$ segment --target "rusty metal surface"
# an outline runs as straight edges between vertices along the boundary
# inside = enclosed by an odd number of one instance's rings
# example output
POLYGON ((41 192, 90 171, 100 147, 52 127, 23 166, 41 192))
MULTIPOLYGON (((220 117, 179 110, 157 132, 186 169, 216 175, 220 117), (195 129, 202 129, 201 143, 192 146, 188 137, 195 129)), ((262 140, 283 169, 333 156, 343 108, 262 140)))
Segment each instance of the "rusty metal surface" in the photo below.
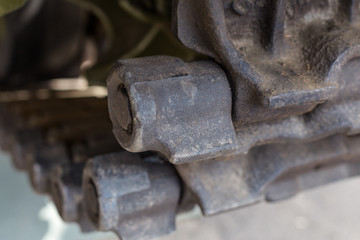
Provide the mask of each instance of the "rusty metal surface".
POLYGON ((293 140, 307 141, 325 137, 337 133, 354 134, 358 132, 358 117, 359 107, 357 95, 359 90, 358 57, 360 52, 358 23, 351 16, 360 12, 355 3, 349 2, 340 6, 340 1, 330 1, 326 4, 307 3, 301 6, 279 1, 277 6, 269 6, 270 2, 246 3, 241 1, 225 2, 218 0, 190 1, 182 0, 174 2, 174 27, 179 38, 187 46, 212 57, 222 66, 225 72, 209 63, 197 62, 187 64, 175 58, 157 57, 121 61, 114 68, 108 79, 110 116, 114 125, 114 132, 122 146, 131 151, 156 150, 166 155, 175 164, 207 159, 230 152, 245 154, 254 146, 263 144, 293 140), (271 23, 275 24, 268 34, 269 41, 265 47, 260 40, 264 39, 261 23, 271 23), (241 4, 246 4, 247 12, 244 16, 235 11, 241 4), (248 34, 242 34, 235 30, 245 24, 248 34), (291 42, 291 51, 287 49, 283 41, 291 42), (294 16, 283 16, 290 9, 294 16), (317 52, 316 58, 308 55, 317 52), (191 86, 188 81, 198 83, 191 86), (304 39, 303 35, 313 37, 304 39), (266 11, 270 13, 260 15, 266 11), (267 18, 262 20, 258 16, 267 18), (227 85, 227 78, 231 89, 227 85), (254 23, 251 19, 257 19, 254 23))
POLYGON ((150 150, 158 151, 165 155, 171 162, 176 164, 214 157, 236 150, 236 142, 235 133, 231 119, 231 95, 230 88, 225 75, 219 67, 209 62, 201 62, 186 64, 178 58, 162 56, 120 61, 114 68, 108 79, 109 97, 109 111, 113 126, 113 131, 120 143, 125 149, 136 152, 150 150))
POLYGON ((357 1, 340 1, 336 0, 318 1, 256 1, 252 2, 240 0, 227 1, 219 0, 203 0, 199 1, 183 0, 178 0, 174 2, 173 28, 175 33, 186 46, 213 58, 227 70, 233 93, 233 118, 235 125, 274 119, 294 115, 302 114, 311 110, 318 104, 328 100, 336 94, 341 82, 338 76, 343 66, 352 59, 359 56, 358 48, 359 40, 359 23, 356 18, 359 14, 359 9, 357 1))
POLYGON ((83 203, 82 184, 82 173, 86 162, 76 164, 68 162, 63 164, 54 166, 53 170, 51 171, 50 182, 50 189, 51 197, 53 200, 61 218, 66 222, 77 222, 80 227, 82 232, 88 232, 95 231, 95 229, 91 223, 89 218, 87 217, 85 207, 83 203))
POLYGON ((113 126, 113 131, 119 142, 126 149, 133 152, 153 150, 165 155, 175 166, 185 184, 195 195, 205 215, 210 215, 248 205, 262 200, 275 201, 291 196, 302 190, 360 174, 358 149, 359 117, 359 65, 360 47, 359 1, 282 1, 202 0, 198 1, 176 0, 173 4, 172 24, 174 32, 182 43, 197 52, 211 57, 215 61, 185 63, 176 58, 161 56, 119 61, 108 76, 109 102, 109 111, 113 126))
POLYGON ((331 137, 316 141, 307 143, 270 144, 254 148, 245 156, 240 155, 226 160, 222 158, 180 165, 175 166, 181 177, 195 194, 205 215, 210 215, 240 207, 246 206, 262 200, 275 200, 296 194, 297 191, 318 185, 322 185, 335 180, 349 177, 360 174, 359 164, 359 137, 344 137, 339 134, 331 137), (333 166, 340 168, 326 174, 320 173, 333 166), (313 176, 302 176, 302 174, 308 174, 313 171, 313 176), (301 177, 308 182, 302 182, 301 177))
MULTIPOLYGON (((206 60, 189 62, 173 56, 172 51, 167 51, 168 56, 153 56, 116 61, 107 79, 108 98, 99 99, 93 96, 60 98, 57 92, 30 91, 28 100, 14 97, 0 103, 0 147, 12 153, 17 168, 28 172, 32 185, 37 192, 51 195, 62 218, 66 221, 79 223, 83 231, 113 231, 122 239, 147 239, 167 234, 175 230, 175 214, 191 209, 196 202, 205 216, 219 213, 263 201, 275 201, 290 197, 303 190, 360 174, 359 149, 360 117, 360 13, 358 0, 293 1, 279 0, 264 1, 230 0, 173 0, 171 24, 176 37, 187 47, 205 56, 206 60)), ((114 58, 141 54, 126 54, 127 46, 136 49, 139 41, 155 27, 155 33, 143 50, 160 40, 153 37, 170 26, 162 20, 169 18, 169 6, 141 1, 102 2, 73 0, 79 4, 96 8, 108 23, 109 33, 114 35, 107 48, 101 48, 98 41, 99 59, 93 70, 111 63, 114 58), (126 32, 127 21, 114 23, 121 19, 129 20, 139 27, 126 32), (147 13, 158 14, 160 18, 148 18, 147 13)))
POLYGON ((166 57, 154 57, 143 59, 137 59, 121 62, 115 67, 108 80, 109 94, 109 111, 113 124, 114 132, 123 148, 136 152, 150 150, 158 151, 167 156, 172 163, 179 164, 186 162, 210 159, 217 155, 223 155, 229 152, 233 155, 240 154, 246 155, 253 146, 279 142, 296 141, 308 141, 325 137, 338 133, 353 135, 359 132, 359 111, 358 94, 359 88, 358 59, 354 59, 345 65, 338 75, 342 83, 338 90, 337 95, 325 103, 319 105, 312 111, 302 115, 297 115, 275 120, 241 125, 234 127, 230 115, 231 102, 229 96, 231 92, 225 80, 225 74, 210 72, 207 68, 218 69, 211 64, 206 62, 197 64, 194 72, 178 59, 166 57), (196 73, 207 72, 207 80, 201 81, 201 77, 196 77, 196 73), (146 69, 145 65, 150 66, 156 70, 156 75, 146 69), (195 80, 198 85, 192 85, 190 78, 195 80), (137 65, 144 73, 132 66, 137 65), (186 69, 176 71, 176 67, 186 69), (141 81, 136 81, 137 76, 141 81))
POLYGON ((83 178, 83 187, 85 203, 88 215, 92 221, 99 230, 107 231, 111 230, 118 234, 122 239, 146 239, 168 234, 175 229, 175 217, 180 196, 180 188, 178 176, 172 166, 154 155, 141 158, 138 154, 123 152, 118 154, 113 154, 101 156, 94 158, 88 162, 85 168, 83 178))

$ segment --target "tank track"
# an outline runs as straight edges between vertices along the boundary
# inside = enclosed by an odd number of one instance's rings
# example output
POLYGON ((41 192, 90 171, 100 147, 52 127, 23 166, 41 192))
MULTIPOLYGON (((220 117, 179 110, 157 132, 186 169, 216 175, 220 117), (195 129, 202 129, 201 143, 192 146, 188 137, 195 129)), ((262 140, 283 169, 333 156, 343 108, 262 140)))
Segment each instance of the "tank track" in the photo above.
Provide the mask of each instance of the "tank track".
POLYGON ((205 217, 263 201, 276 201, 293 196, 300 191, 347 178, 360 175, 360 18, 359 0, 268 0, 235 0, 111 1, 107 2, 94 0, 48 1, 29 1, 24 7, 6 16, 6 24, 10 29, 0 43, 0 58, 4 63, 0 69, 0 145, 2 150, 11 154, 14 166, 19 170, 27 172, 35 192, 51 196, 63 221, 78 223, 82 231, 113 231, 122 239, 149 239, 168 234, 175 230, 175 218, 177 214, 191 210, 195 205, 199 205, 205 217), (52 11, 68 18, 56 28, 51 23, 58 15, 45 14, 52 11), (25 19, 18 25, 16 19, 25 19), (40 52, 33 46, 41 46, 40 52), (42 32, 35 37, 34 31, 42 32))

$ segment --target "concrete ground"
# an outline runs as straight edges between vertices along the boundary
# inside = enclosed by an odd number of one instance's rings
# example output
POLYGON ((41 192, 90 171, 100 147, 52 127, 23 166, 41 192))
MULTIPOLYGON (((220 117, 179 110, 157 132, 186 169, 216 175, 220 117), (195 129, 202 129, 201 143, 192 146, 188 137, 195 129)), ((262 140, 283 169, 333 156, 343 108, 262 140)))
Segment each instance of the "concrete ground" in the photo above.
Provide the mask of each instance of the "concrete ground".
MULTIPOLYGON (((177 220, 177 232, 163 238, 159 240, 182 240, 186 239, 197 240, 301 240, 305 239, 328 240, 360 240, 360 178, 355 178, 299 194, 292 199, 272 204, 264 203, 206 218, 202 217, 191 217, 183 216, 177 220)), ((81 234, 76 224, 64 224, 58 216, 54 206, 46 197, 37 195, 31 190, 26 174, 15 171, 12 167, 8 156, 0 154, 0 240, 116 240, 115 234, 109 233, 81 234)))

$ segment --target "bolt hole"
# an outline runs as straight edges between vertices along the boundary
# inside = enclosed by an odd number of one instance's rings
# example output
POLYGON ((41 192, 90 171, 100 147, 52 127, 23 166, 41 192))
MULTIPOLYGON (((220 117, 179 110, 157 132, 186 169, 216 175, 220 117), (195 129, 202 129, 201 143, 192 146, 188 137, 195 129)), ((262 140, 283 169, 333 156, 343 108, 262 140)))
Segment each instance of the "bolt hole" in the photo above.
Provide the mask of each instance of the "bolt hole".
POLYGON ((96 187, 92 179, 89 179, 89 180, 86 186, 85 195, 86 205, 88 214, 90 218, 95 225, 97 225, 99 220, 99 212, 98 193, 96 187))
POLYGON ((130 98, 129 97, 128 92, 124 84, 119 84, 117 88, 118 94, 119 92, 118 97, 116 103, 116 111, 119 117, 118 122, 122 129, 130 136, 133 130, 133 123, 132 118, 133 118, 131 108, 130 98))

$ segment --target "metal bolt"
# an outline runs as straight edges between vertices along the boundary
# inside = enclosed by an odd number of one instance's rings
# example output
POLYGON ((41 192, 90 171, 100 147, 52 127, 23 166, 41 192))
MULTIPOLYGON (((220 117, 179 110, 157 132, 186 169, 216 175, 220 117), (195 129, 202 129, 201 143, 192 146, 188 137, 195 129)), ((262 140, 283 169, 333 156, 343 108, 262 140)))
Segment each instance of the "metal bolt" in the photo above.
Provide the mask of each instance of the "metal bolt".
POLYGON ((124 85, 120 84, 117 89, 119 93, 116 96, 117 99, 115 100, 117 103, 115 106, 115 111, 119 113, 117 119, 120 126, 129 134, 133 133, 132 132, 133 125, 131 105, 127 91, 124 85))
POLYGON ((124 240, 131 239, 140 239, 156 237, 169 233, 174 230, 175 224, 175 217, 178 206, 180 195, 180 186, 178 177, 172 165, 162 160, 156 155, 145 157, 140 157, 140 155, 127 152, 122 152, 98 156, 92 159, 88 162, 84 170, 83 180, 84 202, 88 216, 95 227, 100 230, 112 230, 124 240))
POLYGON ((98 196, 95 184, 94 184, 93 180, 90 179, 87 183, 85 187, 85 195, 87 210, 89 216, 93 223, 98 223, 99 217, 99 209, 98 196))
POLYGON ((50 178, 51 184, 51 195, 53 200, 62 219, 66 222, 75 222, 79 223, 82 231, 86 232, 93 231, 95 227, 92 227, 90 219, 85 214, 86 211, 83 205, 82 201, 83 197, 82 186, 82 174, 85 163, 75 163, 69 162, 64 164, 58 165, 52 169, 50 178))
POLYGON ((182 163, 211 158, 220 154, 234 151, 236 147, 235 133, 231 117, 231 94, 230 87, 225 74, 219 66, 210 62, 202 62, 187 64, 178 58, 161 56, 118 61, 107 80, 109 93, 108 100, 110 117, 112 121, 114 134, 122 147, 132 152, 140 152, 150 150, 161 152, 173 163, 182 163))

